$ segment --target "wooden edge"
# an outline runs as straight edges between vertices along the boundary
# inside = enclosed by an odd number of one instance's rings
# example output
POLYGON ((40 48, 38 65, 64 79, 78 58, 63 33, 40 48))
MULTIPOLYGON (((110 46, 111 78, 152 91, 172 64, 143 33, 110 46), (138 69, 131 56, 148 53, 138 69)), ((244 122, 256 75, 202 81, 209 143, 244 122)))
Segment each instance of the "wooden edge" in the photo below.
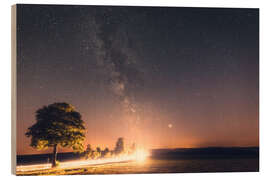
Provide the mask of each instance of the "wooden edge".
POLYGON ((11 9, 11 173, 15 175, 16 175, 16 130, 17 110, 17 70, 16 66, 17 56, 17 33, 16 35, 17 27, 17 6, 12 4, 11 9))

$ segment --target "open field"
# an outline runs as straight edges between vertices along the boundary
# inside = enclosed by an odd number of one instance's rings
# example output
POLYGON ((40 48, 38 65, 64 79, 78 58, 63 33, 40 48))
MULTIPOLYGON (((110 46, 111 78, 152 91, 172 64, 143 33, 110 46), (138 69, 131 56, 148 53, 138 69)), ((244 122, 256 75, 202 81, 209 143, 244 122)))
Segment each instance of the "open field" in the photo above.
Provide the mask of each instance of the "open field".
POLYGON ((87 174, 125 174, 132 173, 130 174, 139 173, 180 173, 203 172, 246 172, 248 171, 255 172, 259 170, 259 158, 240 158, 238 159, 234 158, 232 159, 194 159, 172 160, 164 160, 148 159, 144 162, 140 162, 132 161, 124 162, 112 163, 97 165, 92 165, 80 167, 64 168, 57 168, 53 169, 41 170, 22 172, 17 172, 17 175, 64 175, 87 174))
POLYGON ((50 156, 50 154, 31 155, 17 156, 17 175, 64 175, 87 174, 119 174, 152 173, 175 173, 210 172, 255 172, 259 171, 259 148, 255 147, 243 148, 239 147, 231 148, 223 148, 218 147, 214 148, 193 148, 187 149, 183 148, 175 149, 160 149, 152 150, 150 155, 145 159, 141 159, 135 156, 124 156, 116 158, 111 158, 92 160, 86 160, 78 155, 71 153, 59 153, 59 159, 60 163, 58 167, 52 169, 50 164, 47 160, 50 156))

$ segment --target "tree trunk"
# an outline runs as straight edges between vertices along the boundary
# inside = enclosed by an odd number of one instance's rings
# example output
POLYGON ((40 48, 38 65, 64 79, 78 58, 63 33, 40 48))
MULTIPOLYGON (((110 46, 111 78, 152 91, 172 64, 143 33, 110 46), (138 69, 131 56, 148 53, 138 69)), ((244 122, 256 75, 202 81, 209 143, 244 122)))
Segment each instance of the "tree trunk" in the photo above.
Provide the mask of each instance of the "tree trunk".
POLYGON ((52 161, 52 167, 56 167, 57 151, 57 145, 56 143, 53 147, 52 161))

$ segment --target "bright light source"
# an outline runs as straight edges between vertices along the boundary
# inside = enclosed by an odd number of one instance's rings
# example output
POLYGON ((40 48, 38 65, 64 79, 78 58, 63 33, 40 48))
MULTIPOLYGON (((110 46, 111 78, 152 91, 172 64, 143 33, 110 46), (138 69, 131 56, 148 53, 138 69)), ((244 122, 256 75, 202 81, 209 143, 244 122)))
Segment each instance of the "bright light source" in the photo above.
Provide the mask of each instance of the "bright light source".
POLYGON ((149 154, 146 150, 142 149, 137 149, 139 150, 136 150, 134 154, 135 156, 135 160, 139 162, 142 162, 146 160, 147 156, 149 156, 149 154))

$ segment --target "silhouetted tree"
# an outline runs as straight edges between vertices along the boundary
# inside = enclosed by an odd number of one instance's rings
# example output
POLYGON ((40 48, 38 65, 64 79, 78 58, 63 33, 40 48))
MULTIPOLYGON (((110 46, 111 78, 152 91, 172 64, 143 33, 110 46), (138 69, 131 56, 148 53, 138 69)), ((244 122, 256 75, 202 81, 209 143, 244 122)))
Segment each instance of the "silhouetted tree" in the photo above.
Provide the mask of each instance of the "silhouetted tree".
POLYGON ((52 167, 56 167, 57 151, 57 146, 59 145, 63 147, 72 147, 75 152, 83 152, 83 147, 82 143, 85 138, 85 130, 84 123, 79 112, 75 111, 74 107, 72 105, 65 103, 54 103, 37 110, 36 113, 36 123, 30 127, 28 129, 25 135, 28 137, 31 137, 31 146, 39 150, 48 148, 49 147, 53 147, 52 167))
POLYGON ((88 144, 86 149, 85 152, 90 152, 91 150, 91 146, 92 145, 88 144))
POLYGON ((114 150, 115 154, 117 155, 123 152, 124 152, 124 140, 121 136, 120 139, 119 137, 116 143, 116 146, 114 150))
POLYGON ((91 146, 92 145, 88 144, 86 149, 84 153, 85 158, 88 159, 91 157, 93 150, 92 151, 91 146))
POLYGON ((109 148, 108 150, 107 146, 104 150, 105 154, 109 152, 109 148))
POLYGON ((109 149, 107 147, 101 152, 101 156, 102 158, 104 157, 108 158, 106 157, 110 157, 109 149))
POLYGON ((101 153, 101 148, 99 147, 97 147, 96 150, 98 153, 101 153))

